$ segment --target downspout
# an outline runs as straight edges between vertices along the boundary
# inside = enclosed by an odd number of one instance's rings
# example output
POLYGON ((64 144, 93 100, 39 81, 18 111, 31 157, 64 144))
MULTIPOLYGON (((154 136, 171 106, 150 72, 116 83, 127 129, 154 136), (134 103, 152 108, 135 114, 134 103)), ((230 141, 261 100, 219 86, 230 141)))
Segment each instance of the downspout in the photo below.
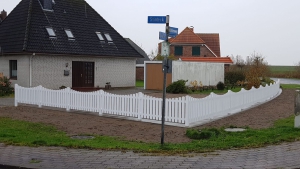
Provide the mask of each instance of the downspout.
POLYGON ((35 55, 35 53, 34 53, 30 56, 29 61, 29 86, 31 89, 32 85, 32 62, 33 58, 35 55))

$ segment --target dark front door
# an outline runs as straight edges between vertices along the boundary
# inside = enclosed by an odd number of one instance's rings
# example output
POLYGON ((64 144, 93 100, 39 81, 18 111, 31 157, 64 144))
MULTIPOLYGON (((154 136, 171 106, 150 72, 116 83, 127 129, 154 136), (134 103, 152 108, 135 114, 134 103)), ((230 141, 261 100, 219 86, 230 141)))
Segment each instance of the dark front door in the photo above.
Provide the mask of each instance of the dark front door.
POLYGON ((72 64, 72 87, 94 87, 94 62, 85 62, 73 61, 72 64))

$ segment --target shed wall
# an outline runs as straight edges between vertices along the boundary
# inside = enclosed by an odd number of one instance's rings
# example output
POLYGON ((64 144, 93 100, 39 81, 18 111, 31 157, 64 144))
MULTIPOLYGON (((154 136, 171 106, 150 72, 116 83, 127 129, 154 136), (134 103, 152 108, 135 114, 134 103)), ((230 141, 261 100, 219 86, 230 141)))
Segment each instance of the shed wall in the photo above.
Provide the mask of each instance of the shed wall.
POLYGON ((224 82, 224 64, 222 63, 213 63, 195 62, 191 62, 173 61, 172 76, 172 82, 182 79, 184 80, 188 80, 187 85, 189 85, 191 81, 195 81, 195 79, 198 83, 201 81, 203 85, 211 85, 216 86, 219 81, 224 82))
MULTIPOLYGON (((145 64, 146 68, 146 79, 145 83, 146 87, 145 88, 149 90, 163 90, 163 76, 162 67, 162 63, 147 63, 145 64)), ((170 73, 168 73, 167 76, 166 86, 170 85, 172 82, 172 74, 170 73)))

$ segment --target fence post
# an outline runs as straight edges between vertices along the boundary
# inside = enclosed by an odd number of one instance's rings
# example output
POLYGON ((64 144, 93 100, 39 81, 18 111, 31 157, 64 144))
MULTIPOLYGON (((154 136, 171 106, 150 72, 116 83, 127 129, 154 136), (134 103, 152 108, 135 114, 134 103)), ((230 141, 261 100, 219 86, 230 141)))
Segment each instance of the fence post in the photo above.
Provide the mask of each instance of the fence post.
POLYGON ((189 109, 189 100, 190 100, 188 96, 186 96, 185 99, 185 126, 189 126, 189 111, 188 113, 189 109))
POLYGON ((138 95, 138 99, 137 97, 138 101, 138 119, 141 120, 142 118, 143 113, 143 109, 144 105, 143 106, 144 101, 143 97, 143 93, 139 92, 138 95))
POLYGON ((38 107, 41 108, 42 106, 42 86, 38 86, 37 88, 38 96, 38 107))
POLYGON ((19 95, 18 91, 19 93, 19 88, 18 84, 15 84, 14 91, 15 98, 14 103, 15 107, 19 106, 18 105, 18 99, 19 95))
POLYGON ((294 127, 296 128, 300 128, 300 90, 296 90, 295 101, 295 106, 294 110, 295 116, 294 127))
POLYGON ((65 91, 66 93, 66 105, 67 103, 66 107, 66 111, 68 111, 69 113, 70 109, 71 95, 70 91, 71 93, 71 91, 69 87, 67 87, 65 91))
POLYGON ((101 91, 97 92, 97 104, 99 115, 100 116, 104 115, 103 114, 104 104, 104 98, 103 100, 104 96, 103 98, 104 94, 104 91, 103 90, 99 90, 101 91))

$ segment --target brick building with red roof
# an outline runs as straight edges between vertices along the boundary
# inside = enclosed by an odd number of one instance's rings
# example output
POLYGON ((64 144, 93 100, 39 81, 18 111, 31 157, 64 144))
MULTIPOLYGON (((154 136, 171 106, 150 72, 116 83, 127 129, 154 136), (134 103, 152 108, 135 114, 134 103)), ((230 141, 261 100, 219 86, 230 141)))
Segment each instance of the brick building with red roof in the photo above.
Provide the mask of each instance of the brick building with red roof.
MULTIPOLYGON (((174 38, 170 38, 169 40, 170 46, 170 55, 174 55, 177 58, 182 60, 183 61, 203 62, 224 63, 225 65, 225 69, 228 69, 229 65, 233 63, 233 62, 230 57, 221 57, 220 44, 219 34, 217 33, 195 33, 193 28, 191 27, 186 27, 185 29, 174 38)), ((161 50, 161 43, 159 43, 158 48, 159 53, 161 50)))

